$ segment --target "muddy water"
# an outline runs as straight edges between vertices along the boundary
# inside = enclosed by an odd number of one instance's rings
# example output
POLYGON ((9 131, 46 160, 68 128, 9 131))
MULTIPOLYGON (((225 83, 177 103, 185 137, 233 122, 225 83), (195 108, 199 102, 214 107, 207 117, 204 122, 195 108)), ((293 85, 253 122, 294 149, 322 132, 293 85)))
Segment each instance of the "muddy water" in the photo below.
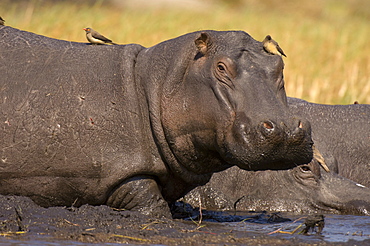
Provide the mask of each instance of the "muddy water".
POLYGON ((93 206, 85 205, 78 208, 55 207, 43 208, 36 205, 29 198, 10 196, 0 196, 0 245, 13 245, 17 246, 30 245, 95 245, 99 244, 110 245, 130 244, 135 245, 294 245, 370 245, 370 217, 345 215, 325 215, 325 227, 320 235, 287 234, 302 224, 304 215, 300 216, 288 214, 254 213, 234 213, 203 211, 201 223, 199 220, 199 211, 181 219, 152 218, 135 212, 114 210, 106 206, 93 206), (285 233, 271 233, 279 229, 285 233))
MULTIPOLYGON (((280 238, 290 240, 294 239, 301 243, 313 244, 324 243, 331 245, 331 243, 344 243, 344 245, 370 245, 370 217, 361 216, 339 215, 326 215, 325 222, 325 226, 320 236, 314 234, 309 236, 294 234, 278 233, 272 234, 268 237, 275 238, 280 238)), ((259 221, 250 221, 246 220, 242 222, 205 222, 203 223, 207 229, 203 229, 205 233, 208 230, 212 231, 212 227, 224 227, 220 231, 228 232, 232 231, 241 233, 256 238, 260 235, 265 235, 282 228, 282 232, 291 232, 300 225, 301 225, 303 220, 293 221, 301 217, 295 215, 291 216, 284 215, 284 218, 288 218, 294 220, 280 223, 271 223, 263 220, 259 221)), ((36 235, 27 239, 19 239, 7 237, 0 237, 0 245, 12 245, 16 246, 31 245, 41 245, 45 246, 64 245, 82 246, 87 245, 97 245, 94 243, 80 242, 72 240, 64 240, 56 239, 47 235, 36 235)), ((110 246, 123 245, 120 243, 111 243, 105 242, 104 245, 110 246)), ((149 245, 166 245, 164 244, 153 244, 149 243, 149 245)), ((188 222, 183 222, 188 225, 188 222)))
POLYGON ((318 236, 314 232, 312 236, 299 235, 295 234, 291 235, 284 232, 291 232, 299 226, 303 224, 304 218, 303 220, 304 215, 298 216, 297 215, 281 214, 285 218, 293 220, 281 223, 266 223, 262 224, 258 223, 229 223, 228 226, 234 228, 234 230, 243 231, 251 231, 266 234, 273 232, 279 229, 281 233, 273 233, 282 235, 283 238, 294 238, 298 236, 305 241, 309 242, 312 240, 318 240, 328 242, 347 242, 351 240, 360 242, 366 240, 370 240, 370 217, 366 216, 340 215, 335 215, 329 214, 325 215, 325 226, 320 236, 318 236))

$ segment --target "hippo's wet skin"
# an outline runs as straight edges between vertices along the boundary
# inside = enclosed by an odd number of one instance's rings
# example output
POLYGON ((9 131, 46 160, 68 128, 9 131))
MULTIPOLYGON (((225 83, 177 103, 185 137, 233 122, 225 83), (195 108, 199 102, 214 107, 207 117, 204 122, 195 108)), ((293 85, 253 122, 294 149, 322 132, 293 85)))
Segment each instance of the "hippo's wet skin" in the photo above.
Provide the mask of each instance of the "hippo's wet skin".
POLYGON ((302 213, 304 214, 313 213, 330 213, 345 214, 370 215, 370 189, 343 177, 332 171, 328 173, 323 170, 315 159, 308 164, 297 167, 290 170, 272 171, 260 171, 254 172, 241 170, 233 167, 222 172, 214 174, 209 183, 204 186, 198 187, 185 196, 185 201, 193 206, 199 206, 201 203, 203 208, 212 209, 251 211, 268 211, 302 213))
POLYGON ((2 124, 0 132, 0 193, 28 196, 42 206, 62 205, 105 204, 115 207, 136 210, 153 215, 169 215, 168 203, 173 202, 195 187, 206 183, 214 172, 223 170, 234 165, 247 170, 286 169, 309 162, 312 157, 312 143, 309 123, 290 114, 287 108, 283 76, 283 62, 281 57, 266 53, 261 44, 244 32, 236 31, 223 32, 209 31, 190 33, 148 48, 136 45, 95 46, 53 39, 3 26, 0 30, 0 119, 2 124))
POLYGON ((370 105, 366 104, 336 105, 329 105, 312 103, 296 98, 288 98, 289 106, 292 113, 305 118, 310 121, 312 128, 312 133, 315 144, 323 155, 331 156, 336 159, 336 166, 330 167, 331 169, 335 168, 340 175, 366 186, 370 188, 370 105))
POLYGON ((186 197, 186 201, 197 207, 199 197, 202 197, 202 204, 208 208, 227 209, 234 209, 233 205, 236 201, 236 210, 253 210, 286 211, 300 213, 333 213, 370 215, 370 189, 366 187, 370 186, 370 105, 327 105, 310 103, 300 99, 288 98, 289 107, 293 113, 306 118, 311 122, 313 139, 317 147, 324 157, 331 172, 326 172, 318 166, 316 160, 308 164, 285 171, 250 172, 232 168, 214 175, 209 183, 203 187, 199 187, 186 197))

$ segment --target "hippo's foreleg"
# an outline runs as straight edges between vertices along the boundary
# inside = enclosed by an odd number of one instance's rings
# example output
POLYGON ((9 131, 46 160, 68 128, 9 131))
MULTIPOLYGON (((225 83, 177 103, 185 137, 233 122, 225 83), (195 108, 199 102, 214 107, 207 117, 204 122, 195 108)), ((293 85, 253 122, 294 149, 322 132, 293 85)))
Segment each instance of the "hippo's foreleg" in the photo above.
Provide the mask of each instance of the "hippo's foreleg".
POLYGON ((118 208, 122 208, 135 211, 138 211, 144 214, 153 216, 158 217, 170 217, 171 214, 168 203, 163 198, 156 181, 150 177, 146 176, 136 176, 127 180, 116 189, 107 200, 107 205, 113 207, 118 208))

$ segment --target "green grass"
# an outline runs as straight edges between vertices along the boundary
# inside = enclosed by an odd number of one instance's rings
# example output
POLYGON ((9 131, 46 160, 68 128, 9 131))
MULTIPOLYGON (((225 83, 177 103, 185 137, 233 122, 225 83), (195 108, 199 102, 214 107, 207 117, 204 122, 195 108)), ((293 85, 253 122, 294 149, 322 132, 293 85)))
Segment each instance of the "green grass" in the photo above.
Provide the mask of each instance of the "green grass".
POLYGON ((368 41, 370 34, 370 11, 368 0, 312 0, 308 1, 298 0, 267 0, 263 1, 253 0, 218 1, 204 0, 202 6, 182 7, 168 7, 155 8, 113 5, 106 1, 77 1, 85 3, 42 1, 13 1, 1 0, 0 5, 0 14, 6 21, 7 25, 50 37, 73 41, 86 42, 83 27, 92 27, 117 43, 138 43, 148 47, 165 40, 190 32, 204 29, 227 30, 244 30, 260 41, 268 34, 278 41, 288 57, 284 58, 286 87, 288 96, 293 96, 320 103, 350 104, 357 101, 370 104, 370 46, 368 41))

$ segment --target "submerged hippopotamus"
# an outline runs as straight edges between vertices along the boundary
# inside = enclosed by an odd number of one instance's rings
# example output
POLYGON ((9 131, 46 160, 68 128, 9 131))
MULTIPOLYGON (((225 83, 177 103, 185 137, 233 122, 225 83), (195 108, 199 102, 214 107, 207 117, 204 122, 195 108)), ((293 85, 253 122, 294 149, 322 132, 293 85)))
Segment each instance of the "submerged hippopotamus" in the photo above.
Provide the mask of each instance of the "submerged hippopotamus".
POLYGON ((209 181, 213 173, 234 166, 247 170, 286 169, 309 162, 312 158, 312 143, 309 123, 290 114, 287 108, 283 76, 283 62, 281 58, 265 52, 261 43, 242 31, 206 31, 190 33, 148 48, 136 44, 108 46, 95 46, 53 39, 7 27, 0 27, 0 94, 1 106, 0 117, 2 124, 0 135, 1 158, 0 165, 0 194, 28 196, 42 206, 95 204, 106 204, 113 207, 136 210, 158 216, 170 214, 168 204, 175 201, 197 186, 202 185, 209 181))
POLYGON ((311 124, 314 143, 323 155, 330 172, 325 172, 318 164, 318 159, 306 165, 302 165, 291 170, 279 171, 249 172, 232 168, 214 175, 209 183, 203 187, 199 187, 186 196, 185 200, 194 206, 199 206, 199 198, 204 206, 210 209, 234 209, 243 210, 255 210, 286 211, 300 213, 315 213, 322 212, 350 214, 370 215, 370 189, 363 185, 370 186, 370 105, 328 105, 316 104, 295 98, 288 98, 288 103, 291 111, 295 114, 308 119, 311 124))
MULTIPOLYGON (((330 213, 343 214, 370 215, 370 189, 362 185, 341 176, 333 171, 327 172, 322 169, 316 159, 305 165, 301 165, 290 170, 273 171, 260 171, 254 172, 241 170, 233 167, 219 173, 214 174, 209 183, 204 186, 198 187, 186 195, 184 201, 196 207, 201 205, 204 208, 222 210, 261 211, 288 212, 305 214, 312 213, 330 213)), ((327 158, 328 166, 333 166, 335 158, 327 158)))

